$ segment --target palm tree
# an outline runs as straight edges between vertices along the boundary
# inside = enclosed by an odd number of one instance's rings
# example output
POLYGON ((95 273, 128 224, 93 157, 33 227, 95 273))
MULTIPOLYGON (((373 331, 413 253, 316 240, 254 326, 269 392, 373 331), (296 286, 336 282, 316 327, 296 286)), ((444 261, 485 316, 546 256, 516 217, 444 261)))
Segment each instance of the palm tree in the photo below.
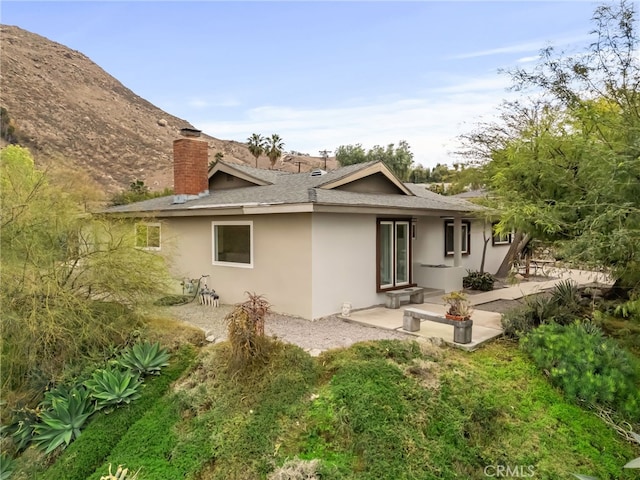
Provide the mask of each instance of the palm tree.
POLYGON ((284 146, 285 145, 280 136, 276 134, 272 134, 271 137, 266 139, 265 146, 265 152, 270 160, 272 169, 275 165, 275 164, 278 159, 282 155, 284 146))
POLYGON ((259 134, 254 133, 247 139, 248 143, 248 148, 250 152, 255 158, 255 167, 258 168, 258 159, 261 155, 265 153, 266 145, 266 139, 259 134))

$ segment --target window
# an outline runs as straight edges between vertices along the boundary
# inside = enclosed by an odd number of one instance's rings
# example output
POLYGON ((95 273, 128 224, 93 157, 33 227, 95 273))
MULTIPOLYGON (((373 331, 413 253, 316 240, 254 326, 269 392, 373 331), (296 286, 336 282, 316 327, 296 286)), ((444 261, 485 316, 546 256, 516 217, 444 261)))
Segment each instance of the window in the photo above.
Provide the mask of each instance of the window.
POLYGON ((410 221, 406 220, 378 220, 378 233, 377 237, 379 262, 378 263, 378 290, 387 289, 399 286, 405 286, 409 284, 411 278, 410 273, 411 264, 410 259, 411 246, 410 221))
POLYGON ((213 264, 225 265, 251 268, 253 265, 253 222, 239 221, 212 222, 213 250, 213 264))
POLYGON ((135 225, 135 247, 152 250, 160 250, 160 223, 140 223, 135 225))
POLYGON ((492 232, 494 232, 492 239, 492 245, 507 245, 512 243, 513 239, 513 232, 504 233, 500 234, 495 232, 495 228, 497 224, 497 222, 494 223, 492 223, 492 232))
MULTIPOLYGON (((445 256, 454 256, 454 223, 452 219, 445 222, 445 256)), ((462 221, 461 227, 462 241, 462 247, 461 251, 462 255, 468 255, 470 252, 470 221, 462 221)))

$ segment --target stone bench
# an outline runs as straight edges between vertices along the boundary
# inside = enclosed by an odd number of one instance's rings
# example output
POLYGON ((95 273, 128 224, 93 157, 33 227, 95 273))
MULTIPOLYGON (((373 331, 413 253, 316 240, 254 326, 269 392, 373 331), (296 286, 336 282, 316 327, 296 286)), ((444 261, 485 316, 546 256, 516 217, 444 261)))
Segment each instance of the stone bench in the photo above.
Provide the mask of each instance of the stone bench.
POLYGON ((403 319, 403 329, 409 332, 420 331, 420 321, 425 320, 454 326, 454 335, 453 339, 454 343, 467 344, 472 342, 472 332, 473 320, 460 321, 447 319, 443 316, 436 313, 426 311, 414 308, 408 308, 404 310, 403 319))
POLYGON ((400 309, 400 301, 402 297, 409 297, 410 303, 417 304, 422 304, 424 301, 424 287, 408 287, 403 289, 389 291, 385 292, 387 296, 386 303, 386 308, 395 309, 400 309))

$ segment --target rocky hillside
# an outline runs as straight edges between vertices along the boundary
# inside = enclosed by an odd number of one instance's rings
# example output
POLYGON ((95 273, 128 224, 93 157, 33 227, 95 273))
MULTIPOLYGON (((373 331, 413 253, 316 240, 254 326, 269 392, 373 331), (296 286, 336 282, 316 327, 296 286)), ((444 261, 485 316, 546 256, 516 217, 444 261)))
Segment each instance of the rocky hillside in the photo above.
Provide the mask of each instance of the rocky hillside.
MULTIPOLYGON (((16 132, 17 142, 30 148, 38 163, 65 162, 74 168, 85 169, 109 194, 122 190, 135 180, 143 180, 153 191, 172 186, 172 141, 178 137, 180 128, 192 127, 189 122, 162 111, 127 88, 84 55, 43 37, 13 26, 0 25, 0 105, 6 109, 16 132)), ((214 160, 217 152, 221 152, 225 161, 254 164, 255 160, 243 143, 223 140, 204 135, 209 143, 210 160, 214 160)), ((323 165, 322 158, 285 156, 278 168, 297 172, 299 160, 303 170, 323 165)), ((259 166, 268 168, 268 158, 260 158, 259 166)))

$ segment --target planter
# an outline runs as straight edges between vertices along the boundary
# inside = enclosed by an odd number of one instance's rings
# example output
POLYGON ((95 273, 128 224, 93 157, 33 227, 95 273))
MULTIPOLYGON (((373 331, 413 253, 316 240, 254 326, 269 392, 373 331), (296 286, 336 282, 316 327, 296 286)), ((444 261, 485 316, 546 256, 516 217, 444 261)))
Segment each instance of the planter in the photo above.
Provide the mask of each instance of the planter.
POLYGON ((470 316, 466 316, 454 315, 447 313, 445 313, 445 318, 456 321, 465 321, 470 319, 470 316))

